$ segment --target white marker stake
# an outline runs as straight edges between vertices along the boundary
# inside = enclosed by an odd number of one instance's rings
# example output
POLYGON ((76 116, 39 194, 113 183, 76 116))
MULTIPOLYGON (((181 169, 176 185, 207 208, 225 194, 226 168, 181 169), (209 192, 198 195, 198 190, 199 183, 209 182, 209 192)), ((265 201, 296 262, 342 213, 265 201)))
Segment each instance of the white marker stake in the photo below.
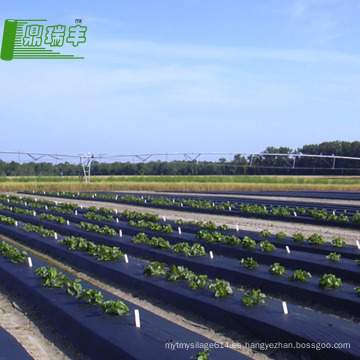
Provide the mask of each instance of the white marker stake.
POLYGON ((80 205, 80 209, 83 209, 83 205, 80 205))
POLYGON ((55 231, 54 235, 54 239, 57 240, 58 239, 58 235, 55 231))
POLYGON ((28 257, 27 260, 29 268, 30 267, 32 267, 33 266, 31 257, 28 257))
POLYGON ((75 216, 79 215, 78 214, 77 210, 75 210, 74 213, 75 216))
POLYGON ((140 321, 140 317, 139 310, 137 309, 134 310, 135 322, 135 326, 138 328, 142 327, 141 326, 140 321))
POLYGON ((58 205, 58 202, 56 201, 53 203, 56 205, 58 205))
POLYGON ((229 211, 231 211, 231 207, 229 207, 229 211))
POLYGON ((356 244, 358 249, 360 250, 360 244, 359 240, 356 240, 356 244))
POLYGON ((69 220, 66 221, 67 226, 71 225, 70 224, 69 220))
POLYGON ((180 206, 183 207, 183 203, 181 203, 180 206))
POLYGON ((145 198, 144 201, 145 205, 147 201, 146 200, 145 198))
POLYGON ((122 230, 120 228, 119 233, 119 237, 122 237, 123 233, 122 235, 122 230))
POLYGON ((116 194, 115 199, 116 200, 118 200, 118 196, 116 194))
POLYGON ((236 225, 236 231, 239 231, 239 225, 236 225))
POLYGON ((33 199, 35 200, 35 202, 39 201, 36 199, 38 198, 33 199))
POLYGON ((166 218, 167 217, 163 216, 163 221, 166 222, 166 218))
POLYGON ((127 254, 124 254, 124 258, 126 264, 127 263, 129 262, 127 254))
POLYGON ((46 205, 45 204, 45 209, 48 210, 48 206, 46 205))
POLYGON ((288 313, 288 311, 287 304, 284 300, 282 303, 283 312, 286 316, 288 313))
POLYGON ((209 254, 211 261, 214 257, 213 252, 211 251, 209 251, 209 254))
POLYGON ((332 215, 336 215, 335 209, 332 213, 334 214, 332 215))
POLYGON ((289 246, 286 246, 285 248, 288 254, 290 254, 290 250, 289 246))
POLYGON ((24 205, 27 206, 27 202, 24 202, 24 205))
POLYGON ((178 227, 178 232, 180 236, 182 232, 181 233, 181 229, 182 228, 178 227))
POLYGON ((214 201, 213 203, 212 201, 212 207, 216 206, 215 205, 214 201))
POLYGON ((116 218, 116 223, 119 223, 119 218, 116 218))
POLYGON ((33 216, 35 217, 36 216, 36 212, 34 210, 33 212, 33 216))
POLYGON ((115 214, 118 214, 118 209, 115 209, 115 214))
POLYGON ((296 218, 297 214, 294 210, 294 215, 296 218))
POLYGON ((17 227, 18 225, 18 221, 15 221, 14 225, 17 227))

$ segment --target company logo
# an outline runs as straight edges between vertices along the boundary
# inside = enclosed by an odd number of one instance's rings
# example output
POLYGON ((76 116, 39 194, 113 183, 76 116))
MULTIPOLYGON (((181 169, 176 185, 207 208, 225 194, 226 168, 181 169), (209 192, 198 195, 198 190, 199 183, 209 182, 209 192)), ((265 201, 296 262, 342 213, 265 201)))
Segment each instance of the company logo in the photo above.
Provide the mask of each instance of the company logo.
POLYGON ((86 35, 87 27, 81 25, 82 19, 75 19, 76 26, 54 25, 46 26, 46 20, 24 20, 26 19, 18 20, 9 19, 5 20, 0 59, 8 61, 15 59, 84 59, 84 57, 79 57, 72 55, 61 54, 58 50, 63 47, 78 47, 86 42, 86 35))

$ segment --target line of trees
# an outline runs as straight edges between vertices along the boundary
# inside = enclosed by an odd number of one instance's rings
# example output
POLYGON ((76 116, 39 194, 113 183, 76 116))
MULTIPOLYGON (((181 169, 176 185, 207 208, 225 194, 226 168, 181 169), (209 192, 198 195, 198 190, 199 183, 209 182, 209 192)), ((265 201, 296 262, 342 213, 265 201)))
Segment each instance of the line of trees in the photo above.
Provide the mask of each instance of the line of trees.
MULTIPOLYGON (((360 158, 360 142, 332 141, 334 142, 324 142, 318 145, 306 145, 296 150, 285 147, 267 147, 262 153, 269 154, 282 154, 286 156, 255 156, 247 158, 241 155, 235 155, 231 161, 221 157, 218 161, 196 161, 176 160, 168 162, 164 161, 151 161, 144 163, 119 162, 107 163, 93 162, 91 168, 91 175, 287 175, 360 175, 360 161, 356 160, 337 159, 335 167, 332 159, 311 158, 303 157, 294 159, 293 154, 331 155, 360 158)), ((0 176, 82 176, 83 172, 82 166, 68 163, 53 164, 46 162, 30 162, 21 164, 14 161, 8 163, 0 160, 0 176)))

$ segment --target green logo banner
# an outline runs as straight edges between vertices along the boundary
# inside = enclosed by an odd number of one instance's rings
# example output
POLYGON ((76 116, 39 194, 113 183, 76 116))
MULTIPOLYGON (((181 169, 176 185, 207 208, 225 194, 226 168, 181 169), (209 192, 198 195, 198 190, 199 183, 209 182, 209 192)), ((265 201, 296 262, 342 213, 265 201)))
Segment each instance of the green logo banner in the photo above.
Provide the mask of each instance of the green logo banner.
POLYGON ((10 19, 6 19, 4 25, 4 29, 0 57, 2 60, 9 61, 15 59, 83 59, 85 58, 72 55, 60 54, 57 50, 66 44, 73 47, 77 47, 86 42, 86 35, 87 27, 79 24, 74 26, 56 25, 46 26, 46 20, 42 19, 33 20, 25 19, 18 20, 10 19))

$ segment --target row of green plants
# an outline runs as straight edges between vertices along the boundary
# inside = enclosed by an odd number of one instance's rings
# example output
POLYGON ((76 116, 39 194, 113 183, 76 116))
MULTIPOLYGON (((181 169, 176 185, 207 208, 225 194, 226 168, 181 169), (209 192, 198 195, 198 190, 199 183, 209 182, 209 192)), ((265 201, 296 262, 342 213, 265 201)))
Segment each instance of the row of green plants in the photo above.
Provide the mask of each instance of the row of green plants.
POLYGON ((149 213, 145 213, 135 212, 137 211, 124 210, 121 214, 120 216, 123 217, 130 219, 144 220, 147 221, 157 221, 159 220, 159 216, 154 214, 149 213))
POLYGON ((200 244, 196 243, 192 245, 186 242, 178 243, 172 246, 168 243, 170 242, 160 237, 154 237, 150 238, 144 233, 139 233, 132 238, 132 242, 136 244, 140 244, 144 243, 156 248, 167 249, 171 249, 173 253, 183 253, 187 256, 192 257, 201 256, 205 256, 206 254, 204 247, 200 244))
MULTIPOLYGON (((332 274, 324 274, 319 281, 319 286, 323 289, 330 289, 337 288, 343 286, 341 279, 332 274)), ((289 280, 294 281, 299 281, 304 282, 308 281, 311 277, 311 273, 300 269, 294 271, 292 275, 289 278, 289 280)), ((274 275, 283 276, 286 272, 285 267, 280 265, 280 263, 275 263, 269 266, 269 270, 270 274, 274 275)), ((254 269, 258 267, 258 262, 251 257, 241 259, 239 263, 241 265, 245 265, 246 268, 250 269, 254 269)))
MULTIPOLYGON (((144 275, 151 276, 165 276, 166 280, 171 281, 177 281, 184 280, 188 281, 190 288, 194 290, 202 288, 212 290, 215 298, 223 298, 233 294, 234 292, 229 282, 222 279, 215 278, 215 281, 208 281, 208 275, 198 275, 183 266, 177 266, 173 265, 169 268, 165 263, 155 261, 146 266, 143 271, 144 275)), ((242 299, 242 303, 246 306, 253 306, 260 303, 264 303, 266 298, 269 298, 259 289, 255 290, 250 290, 244 293, 242 299)))
MULTIPOLYGON (((200 230, 195 236, 195 238, 206 241, 210 243, 224 243, 230 245, 242 245, 246 249, 255 249, 258 245, 256 241, 246 236, 242 239, 239 238, 233 235, 224 235, 218 232, 210 232, 206 230, 200 230)), ((276 250, 276 246, 268 241, 262 241, 258 243, 262 252, 271 252, 276 250)))
POLYGON ((3 240, 0 244, 0 252, 5 258, 9 258, 14 263, 22 263, 26 261, 28 257, 28 256, 27 252, 23 251, 21 251, 17 248, 9 244, 4 241, 3 240))
POLYGON ((27 232, 33 232, 43 235, 41 236, 45 238, 48 237, 53 237, 55 236, 55 232, 56 231, 47 229, 42 226, 39 226, 28 223, 26 223, 21 226, 21 229, 27 232))
MULTIPOLYGON (((315 233, 311 235, 311 236, 307 238, 305 234, 299 233, 295 233, 291 235, 294 242, 304 242, 308 241, 310 245, 322 245, 326 243, 325 239, 320 235, 315 233)), ((346 242, 342 236, 338 236, 338 237, 332 240, 331 243, 334 247, 339 248, 341 248, 346 246, 346 242)), ((270 231, 268 229, 264 229, 258 234, 262 237, 269 237, 272 235, 270 231)), ((281 231, 276 234, 275 235, 278 240, 282 240, 286 238, 287 236, 286 232, 281 231)))
POLYGON ((67 246, 71 250, 85 251, 90 255, 98 258, 97 260, 101 261, 105 261, 118 260, 124 258, 124 254, 122 252, 119 247, 112 247, 100 244, 96 244, 93 242, 81 237, 77 237, 71 236, 72 237, 67 237, 59 241, 59 243, 67 246))
POLYGON ((14 225, 15 223, 15 219, 11 218, 13 217, 9 217, 2 215, 0 215, 0 222, 7 225, 14 225))
POLYGON ((28 209, 25 209, 17 207, 12 207, 1 204, 0 205, 0 210, 5 211, 10 211, 15 213, 22 214, 26 215, 31 216, 33 215, 33 211, 28 209))
POLYGON ((122 316, 128 314, 129 310, 128 306, 120 300, 111 300, 105 301, 102 292, 95 289, 86 289, 82 287, 80 278, 72 281, 64 274, 53 267, 47 266, 43 266, 35 270, 36 274, 44 280, 42 284, 44 287, 59 288, 65 288, 66 293, 74 297, 79 300, 82 300, 91 305, 101 305, 104 313, 109 314, 122 316))
MULTIPOLYGON (((339 215, 335 215, 335 212, 328 212, 328 210, 324 209, 302 207, 276 206, 270 205, 268 207, 262 204, 236 203, 232 203, 228 201, 217 203, 208 200, 188 199, 172 199, 169 197, 149 197, 145 200, 143 196, 127 195, 120 196, 111 194, 100 194, 96 195, 92 193, 61 192, 61 195, 74 197, 91 198, 97 197, 107 199, 116 200, 120 200, 124 202, 131 202, 142 203, 146 200, 150 204, 170 206, 186 206, 203 209, 232 210, 240 210, 238 211, 254 214, 276 215, 285 216, 293 216, 297 215, 313 217, 315 219, 319 219, 331 221, 348 222, 360 223, 360 213, 358 210, 350 219, 345 210, 345 211, 339 215)), ((59 193, 51 192, 47 194, 59 195, 59 193)))
POLYGON ((90 223, 84 222, 81 222, 75 226, 77 227, 88 232, 95 232, 106 235, 111 236, 116 236, 116 231, 108 226, 107 225, 102 227, 98 225, 90 223))
POLYGON ((48 208, 50 209, 48 210, 52 211, 62 214, 71 215, 73 214, 73 210, 69 208, 65 208, 56 206, 53 206, 48 208))
MULTIPOLYGON (((212 229, 213 230, 218 229, 222 231, 224 231, 228 230, 228 226, 225 224, 221 225, 217 227, 215 223, 213 221, 209 221, 205 222, 200 220, 198 221, 189 221, 187 224, 187 225, 200 228, 209 229, 209 230, 212 229)), ((176 224, 180 226, 186 224, 184 220, 182 219, 177 219, 175 222, 176 224)))
POLYGON ((38 217, 39 219, 44 220, 60 223, 58 224, 64 224, 66 223, 66 219, 60 216, 56 216, 48 213, 41 213, 38 217))
POLYGON ((128 223, 129 227, 130 226, 147 229, 160 232, 169 233, 173 232, 173 229, 171 225, 170 224, 164 225, 162 225, 158 223, 150 222, 152 221, 138 220, 139 221, 130 220, 128 223))
POLYGON ((92 211, 87 211, 83 216, 84 218, 95 221, 105 221, 112 222, 115 220, 113 216, 111 215, 110 214, 105 216, 103 215, 98 214, 92 211))

